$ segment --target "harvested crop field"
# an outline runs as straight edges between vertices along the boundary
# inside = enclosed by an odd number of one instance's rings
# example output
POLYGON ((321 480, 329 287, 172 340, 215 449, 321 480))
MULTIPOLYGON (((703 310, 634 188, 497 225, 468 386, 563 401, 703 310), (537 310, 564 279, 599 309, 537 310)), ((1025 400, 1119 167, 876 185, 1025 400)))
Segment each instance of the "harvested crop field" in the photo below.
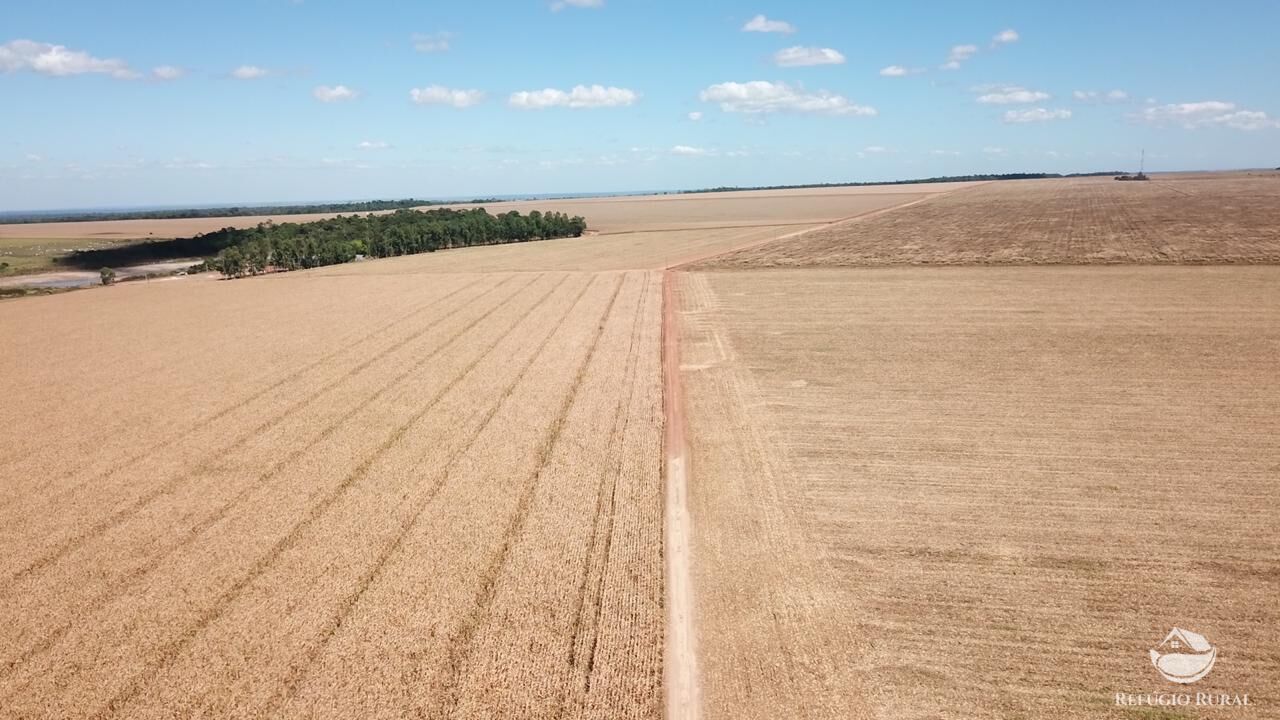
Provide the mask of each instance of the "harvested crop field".
POLYGON ((1176 175, 1154 176, 1152 182, 1119 182, 1106 178, 1005 181, 974 186, 865 221, 822 229, 799 240, 742 250, 708 262, 704 267, 771 267, 1006 264, 1169 264, 1280 263, 1280 174, 1176 175))
MULTIPOLYGON (((807 229, 809 210, 759 226, 617 234, 419 255, 232 281, 196 276, 168 283, 134 284, 0 303, 0 394, 0 537, 0 706, 16 717, 298 716, 655 718, 662 715, 665 627, 662 470, 661 267, 807 229)), ((839 217, 882 209, 920 195, 840 196, 839 217)))
POLYGON ((759 270, 679 274, 681 355, 691 466, 689 489, 699 662, 707 717, 1038 718, 1273 717, 1280 687, 1274 630, 1280 623, 1280 342, 1280 268, 1034 267, 759 270), (1203 634, 1220 649, 1212 675, 1187 689, 1161 680, 1147 655, 1175 625, 1203 634), (1160 714, 1152 708, 1117 708, 1114 694, 1185 692, 1249 694, 1253 707, 1160 714))
MULTIPOLYGON (((972 183, 934 183, 930 184, 682 194, 486 203, 480 205, 495 214, 514 210, 526 213, 532 210, 561 212, 587 217, 592 231, 615 232, 691 229, 787 224, 816 224, 830 222, 865 210, 903 202, 910 197, 949 192, 972 183)), ((13 240, 28 244, 56 239, 64 243, 85 242, 96 245, 130 239, 187 237, 228 227, 245 228, 267 221, 300 223, 330 218, 332 213, 273 216, 7 224, 0 224, 0 249, 13 240)))
POLYGON ((659 275, 647 272, 585 274, 552 272, 287 282, 170 283, 42 298, 0 306, 6 339, 2 358, 6 403, 0 534, 0 608, 0 704, 13 717, 331 716, 524 717, 655 717, 660 713, 663 627, 660 476, 659 275))

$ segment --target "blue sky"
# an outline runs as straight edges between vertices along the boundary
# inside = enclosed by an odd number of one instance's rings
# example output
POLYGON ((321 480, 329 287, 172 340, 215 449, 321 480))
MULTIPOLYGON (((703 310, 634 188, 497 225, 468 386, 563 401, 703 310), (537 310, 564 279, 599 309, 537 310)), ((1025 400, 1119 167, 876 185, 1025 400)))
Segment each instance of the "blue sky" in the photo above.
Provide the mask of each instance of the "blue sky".
POLYGON ((0 42, 0 210, 694 188, 710 186, 875 180, 980 172, 1133 169, 1139 148, 1146 148, 1149 170, 1280 166, 1279 2, 892 3, 569 0, 339 2, 335 0, 226 0, 222 2, 6 0, 0 42))

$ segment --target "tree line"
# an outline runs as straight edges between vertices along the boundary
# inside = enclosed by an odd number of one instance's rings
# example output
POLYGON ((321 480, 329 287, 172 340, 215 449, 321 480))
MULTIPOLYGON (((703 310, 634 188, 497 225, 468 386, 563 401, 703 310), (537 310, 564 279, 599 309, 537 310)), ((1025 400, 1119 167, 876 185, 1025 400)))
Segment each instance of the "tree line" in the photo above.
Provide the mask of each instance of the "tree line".
POLYGON ((392 257, 454 248, 580 236, 586 229, 586 219, 557 212, 542 213, 534 210, 526 216, 514 211, 493 216, 481 208, 467 210, 439 209, 425 211, 402 210, 386 215, 347 216, 307 223, 264 223, 249 229, 225 229, 203 236, 210 244, 221 248, 215 257, 205 263, 207 268, 217 270, 227 277, 254 275, 270 270, 283 271, 344 263, 362 257, 392 257))
POLYGON ((316 267, 351 261, 358 256, 385 257, 462 247, 579 236, 586 230, 586 219, 557 212, 504 213, 494 216, 482 208, 460 210, 441 208, 422 211, 402 209, 390 214, 341 216, 305 223, 277 223, 269 221, 250 228, 226 228, 192 237, 142 242, 100 249, 78 251, 59 262, 67 265, 94 270, 103 267, 120 267, 190 258, 210 258, 191 268, 195 271, 227 269, 232 278, 265 271, 316 267))

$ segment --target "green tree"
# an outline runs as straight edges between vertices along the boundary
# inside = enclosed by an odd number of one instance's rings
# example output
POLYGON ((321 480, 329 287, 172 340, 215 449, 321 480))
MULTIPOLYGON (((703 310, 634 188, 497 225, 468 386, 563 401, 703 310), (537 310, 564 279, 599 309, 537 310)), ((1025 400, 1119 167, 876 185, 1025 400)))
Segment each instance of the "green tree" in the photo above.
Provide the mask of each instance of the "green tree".
POLYGON ((114 284, 116 277, 116 271, 109 267, 104 267, 100 269, 100 276, 101 284, 105 286, 114 284))

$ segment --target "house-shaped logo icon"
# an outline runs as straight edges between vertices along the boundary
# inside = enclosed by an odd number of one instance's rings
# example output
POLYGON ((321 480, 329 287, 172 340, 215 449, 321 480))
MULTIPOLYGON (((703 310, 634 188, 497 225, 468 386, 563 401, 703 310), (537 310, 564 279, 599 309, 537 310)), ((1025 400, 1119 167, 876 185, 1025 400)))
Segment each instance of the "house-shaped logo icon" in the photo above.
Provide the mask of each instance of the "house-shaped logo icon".
POLYGON ((1151 660, 1156 669, 1165 679, 1175 683, 1188 684, 1193 683, 1205 677, 1212 669, 1216 660, 1217 648, 1210 644, 1204 636, 1190 631, 1174 627, 1156 649, 1149 650, 1151 660))

